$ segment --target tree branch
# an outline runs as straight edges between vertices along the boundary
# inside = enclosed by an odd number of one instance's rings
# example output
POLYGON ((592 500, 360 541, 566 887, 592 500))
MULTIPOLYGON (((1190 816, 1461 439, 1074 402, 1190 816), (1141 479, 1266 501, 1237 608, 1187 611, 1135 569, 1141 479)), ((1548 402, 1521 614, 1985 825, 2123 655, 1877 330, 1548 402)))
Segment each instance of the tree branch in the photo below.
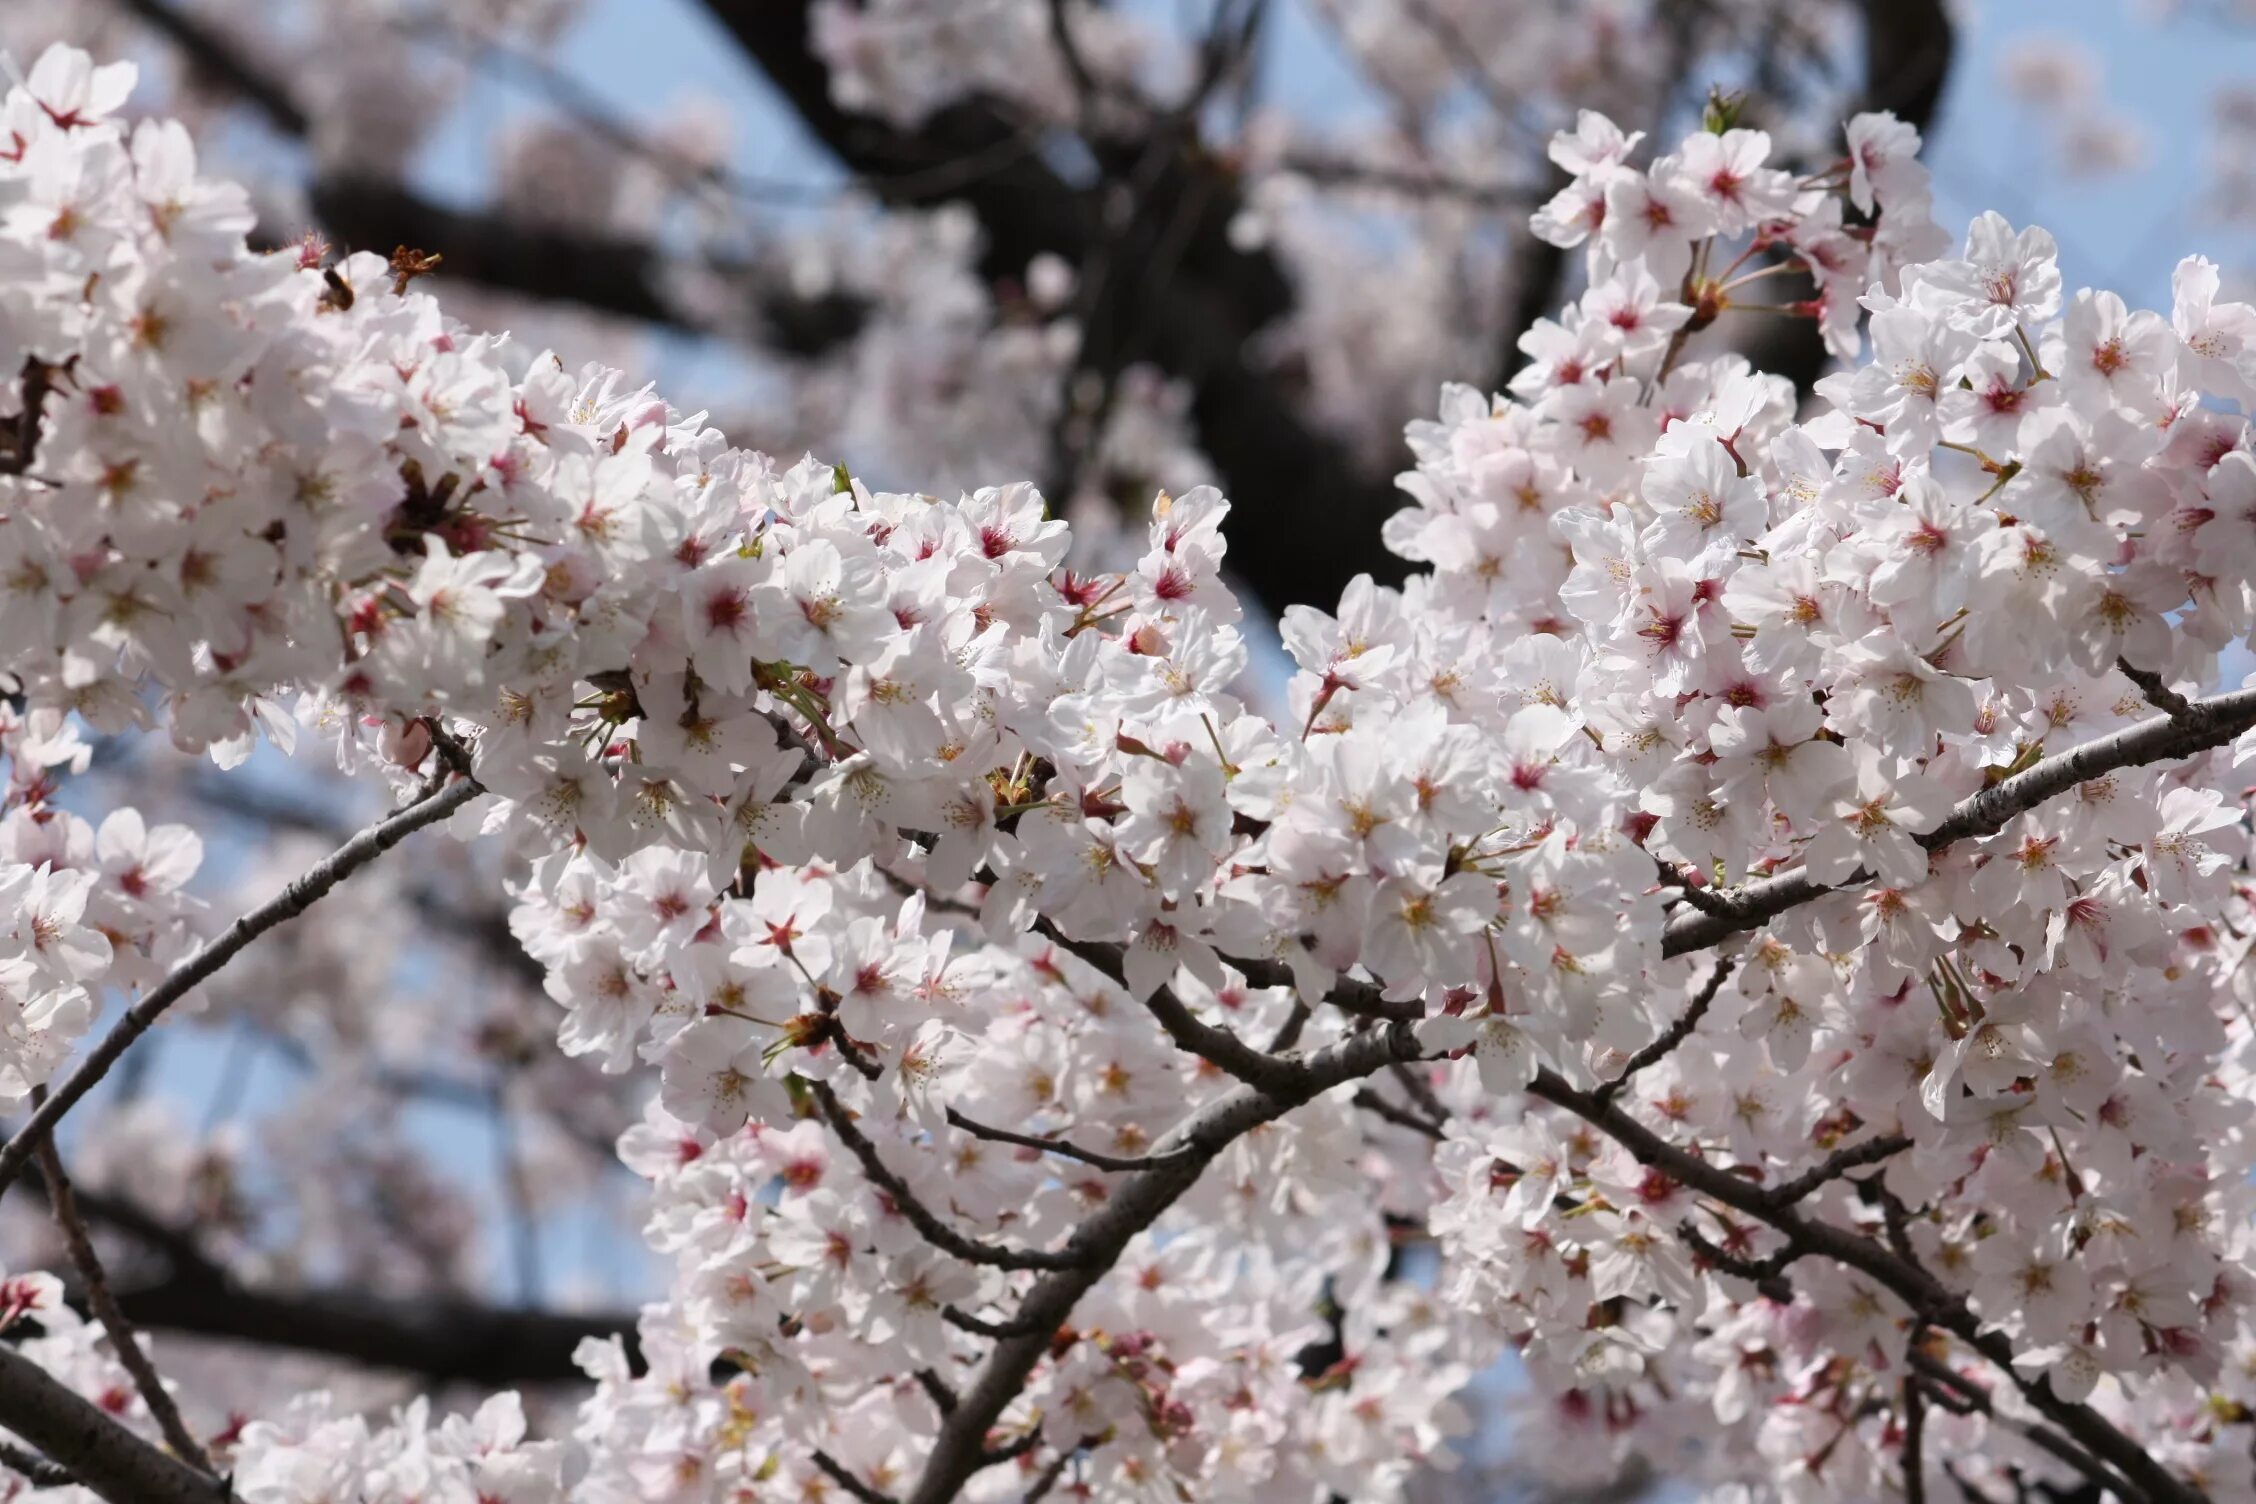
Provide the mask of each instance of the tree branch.
MULTIPOLYGON (((1120 366, 1146 359, 1193 387, 1192 422, 1235 507, 1229 564, 1234 575, 1273 612, 1302 599, 1329 604, 1358 572, 1397 582, 1407 569, 1378 546, 1380 527, 1401 502, 1390 477, 1367 470, 1297 408, 1289 372, 1258 367, 1248 350, 1249 338, 1292 308, 1294 290, 1275 257, 1233 246, 1228 230, 1244 205, 1234 172, 1214 154, 1195 149, 1195 138, 1168 157, 1147 198, 1154 223, 1183 225, 1175 275, 1136 280, 1103 331, 1091 331, 1091 365, 1120 366)), ((1048 251, 1079 267, 1112 226, 1028 144, 1026 125, 994 100, 972 99, 949 105, 911 131, 841 109, 832 98, 828 71, 810 44, 810 0, 703 0, 813 134, 883 202, 908 208, 960 200, 976 214, 986 235, 982 268, 991 281, 1017 280, 1035 256, 1048 251)), ((1149 140, 1098 138, 1085 143, 1102 164, 1134 163, 1149 140)))
POLYGON ((116 0, 125 10, 177 47, 193 70, 237 96, 284 134, 300 138, 310 130, 311 121, 285 84, 247 58, 238 42, 165 0, 116 0))
POLYGON ((0 1463, 42 1489, 77 1486, 78 1481, 69 1471, 50 1461, 12 1443, 0 1441, 0 1463))
POLYGON ((825 1082, 809 1081, 808 1088, 823 1119, 859 1163, 865 1175, 929 1243, 964 1262, 1009 1270, 1059 1270, 1073 1268, 1078 1260, 1072 1253, 1006 1248, 983 1242, 961 1233, 923 1203, 903 1179, 885 1164, 875 1145, 857 1127, 850 1112, 825 1082))
POLYGON ((1243 1085, 1203 1109, 1173 1135, 1160 1164, 1129 1179, 1105 1205, 1080 1225, 1062 1250, 1073 1264, 1041 1279, 1020 1304, 1016 1318, 1027 1330, 1000 1342, 953 1414, 946 1419, 908 1504, 947 1504, 983 1464, 985 1434, 1018 1393, 1081 1296, 1109 1271, 1129 1244, 1195 1183, 1211 1161, 1245 1132, 1282 1116, 1327 1090, 1367 1076, 1393 1062, 1416 1058, 1419 1048, 1413 1029, 1398 1023, 1356 1035, 1300 1061, 1293 1084, 1271 1092, 1243 1085))
POLYGON ((992 1127, 974 1120, 951 1107, 945 1111, 948 1124, 979 1138, 1058 1155, 1113 1173, 1128 1173, 1153 1168, 1160 1160, 1151 1156, 1116 1156, 1085 1149, 1066 1141, 1035 1136, 992 1127))
POLYGON ((1986 1330, 1962 1298, 1948 1289, 1924 1268, 1871 1240, 1773 1201, 1760 1187, 1667 1141, 1614 1104, 1577 1089, 1546 1068, 1530 1086, 1529 1094, 1565 1109, 1609 1135, 1646 1167, 1658 1169, 1699 1194, 1758 1220, 1786 1238, 1796 1257, 1824 1257, 1860 1272, 1895 1294, 1923 1321, 1959 1338, 2015 1383, 2031 1404, 2092 1454, 2114 1467, 2154 1504, 2200 1504, 2201 1497, 2098 1412, 2083 1404, 2061 1400, 2045 1381, 2025 1379, 2013 1366, 2014 1352, 2002 1334, 1986 1330))
MULTIPOLYGON (((2030 1442, 2121 1499, 2136 1500, 2147 1496, 2089 1453, 2050 1429, 1997 1414, 1991 1396, 1979 1386, 1915 1344, 1906 1349, 1907 1366, 1936 1393, 1956 1396, 1968 1412, 1981 1414, 2030 1442)), ((1907 1393, 1918 1392, 1907 1381, 1907 1393)))
POLYGON ((364 830, 288 884, 279 895, 239 918, 226 932, 203 945, 135 1003, 79 1066, 0 1150, 0 1194, 13 1183, 54 1125, 112 1068, 120 1057, 170 1006, 212 976, 266 931, 297 917, 339 883, 414 832, 442 820, 485 791, 476 781, 462 778, 428 794, 364 830))
POLYGON ((1766 1189, 1765 1196, 1771 1206, 1783 1208, 1798 1204, 1824 1185, 1855 1169, 1878 1163, 1911 1147, 1911 1139, 1900 1133, 1878 1136, 1841 1149, 1803 1174, 1766 1189))
POLYGON ((1709 1009, 1736 965, 1733 958, 1727 957, 1720 960, 1705 983, 1682 1015, 1650 1043, 1631 1057, 1620 1074, 1596 1087, 1595 1096, 1601 1102, 1609 1102, 1639 1073, 1667 1056, 1688 1038, 1709 1009))
POLYGON ((19 411, 0 425, 0 441, 6 446, 0 452, 0 475, 26 475, 36 461, 37 449, 42 432, 45 400, 52 388, 53 378, 58 369, 35 354, 28 354, 20 371, 19 411))
POLYGON ((1443 1127, 1386 1098, 1375 1089, 1366 1087, 1357 1090, 1353 1098, 1353 1105, 1369 1111, 1386 1121, 1438 1142, 1445 1138, 1446 1133, 1443 1127))
MULTIPOLYGON (((2043 760, 1965 799, 1938 827, 1915 837, 1923 849, 1931 853, 1961 839, 1994 834, 2012 819, 2088 780, 2121 769, 2185 757, 2221 746, 2256 724, 2256 690, 2243 690, 2189 702, 2185 714, 2147 721, 2043 760)), ((1668 958, 1701 950, 1734 933, 1758 927, 1778 915, 1836 890, 1799 871, 1717 893, 1723 907, 1713 912, 1679 915, 1664 928, 1662 954, 1668 958)), ((1842 888, 1869 882, 1872 874, 1859 870, 1842 888)))
POLYGON ((998 1340, 1006 1338, 1029 1335, 1037 1330, 1033 1324, 1017 1319, 1000 1322, 993 1322, 970 1314, 951 1304, 941 1308, 942 1319, 950 1325, 972 1334, 998 1340))
MULTIPOLYGON (((83 1286, 87 1303, 105 1330, 121 1365, 126 1369, 174 1453, 202 1473, 215 1473, 208 1456, 187 1426, 163 1380, 148 1357, 111 1288, 51 1136, 36 1144, 37 1159, 53 1215, 83 1286)), ((41 1087, 33 1092, 34 1102, 45 1101, 46 1091, 41 1087)))
POLYGON ((641 1362, 632 1313, 577 1314, 479 1304, 451 1296, 394 1297, 337 1291, 262 1290, 245 1287, 201 1250, 191 1232, 164 1222, 125 1198, 74 1185, 74 1196, 85 1217, 146 1247, 162 1259, 166 1274, 154 1282, 116 1292, 126 1319, 144 1327, 306 1352, 366 1365, 420 1374, 438 1382, 461 1382, 489 1387, 570 1381, 582 1377, 573 1353, 586 1338, 623 1340, 632 1364, 641 1362))
POLYGON ((812 1459, 821 1470, 861 1504, 898 1504, 897 1500, 865 1482, 822 1449, 817 1447, 812 1453, 812 1459))
POLYGON ((231 1491, 223 1481, 206 1475, 140 1437, 97 1406, 75 1393, 14 1348, 0 1343, 0 1424, 36 1447, 77 1482, 111 1504, 231 1504, 231 1491))

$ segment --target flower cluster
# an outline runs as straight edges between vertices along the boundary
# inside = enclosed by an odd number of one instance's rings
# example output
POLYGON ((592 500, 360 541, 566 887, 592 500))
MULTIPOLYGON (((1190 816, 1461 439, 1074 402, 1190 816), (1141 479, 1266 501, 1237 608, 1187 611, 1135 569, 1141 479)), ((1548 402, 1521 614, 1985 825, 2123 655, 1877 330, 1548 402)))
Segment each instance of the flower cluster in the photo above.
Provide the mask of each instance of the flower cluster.
POLYGON ((596 1344, 572 1448, 532 1439, 508 1400, 436 1426, 416 1407, 379 1429, 311 1403, 230 1438, 236 1487, 257 1504, 361 1495, 726 1499, 772 1482, 932 1500, 1079 1488, 1107 1498, 1393 1496, 1460 1425, 1452 1394, 1509 1347, 1533 1377, 1524 1402, 1592 1444, 1547 1450, 1563 1465, 1613 1465, 1632 1451, 1716 1486, 1869 1495, 1894 1486, 1929 1405, 1955 1456, 2057 1473, 2030 1414, 2139 1478, 2249 1493, 2248 1189, 2245 825, 2226 745, 2256 721, 2246 701, 2187 701, 2256 622, 2256 447, 2225 406, 2256 395, 2256 316, 2189 260, 2169 318, 2064 285, 2048 237, 1986 215, 1950 257, 1908 126, 1860 115, 1836 164, 1806 173, 1727 115, 1641 167, 1639 138, 1590 113, 1552 144, 1568 185, 1536 220, 1556 244, 1587 246, 1589 291, 1533 333, 1509 398, 1447 393, 1388 541, 1431 573, 1285 613, 1289 718, 1250 712, 1219 494, 1161 495, 1132 567, 1096 574, 1026 484, 944 500, 872 490, 841 466, 771 463, 623 380, 462 329, 414 284, 419 258, 250 252, 242 195, 201 179, 177 126, 115 123, 130 75, 56 49, 0 105, 0 368, 22 371, 0 475, 0 599, 14 806, 0 837, 27 1000, 0 1062, 26 1089, 50 1076, 86 1020, 91 985, 152 980, 177 942, 194 841, 120 811, 92 829, 52 802, 76 734, 152 727, 225 765, 303 729, 518 857, 513 931, 544 970, 565 1053, 657 1079, 658 1099, 621 1151, 653 1187, 648 1237, 674 1270, 640 1330, 645 1371, 596 1344), (1820 383, 1823 411, 1797 423, 1787 383, 1705 343, 1752 306, 1813 320, 1845 357, 1868 316, 1875 359, 1820 383), (1436 1293, 1394 1277, 1396 1231, 1421 1225, 1441 1259, 1436 1293))

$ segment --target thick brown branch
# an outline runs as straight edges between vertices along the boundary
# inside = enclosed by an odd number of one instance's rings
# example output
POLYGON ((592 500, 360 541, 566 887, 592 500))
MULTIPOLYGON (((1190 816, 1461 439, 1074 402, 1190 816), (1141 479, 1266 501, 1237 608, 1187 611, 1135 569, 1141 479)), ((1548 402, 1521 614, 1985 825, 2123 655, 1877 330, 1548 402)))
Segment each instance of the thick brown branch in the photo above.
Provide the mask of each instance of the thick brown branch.
POLYGON ((167 1223, 122 1197, 74 1186, 75 1199, 88 1220, 139 1243, 165 1265, 162 1278, 117 1290, 125 1318, 138 1325, 237 1342, 302 1351, 359 1364, 420 1374, 436 1382, 463 1382, 487 1387, 572 1381, 583 1377, 573 1355, 584 1339, 622 1339, 632 1363, 640 1364, 632 1313, 577 1314, 478 1304, 454 1296, 394 1297, 344 1291, 255 1289, 244 1286, 202 1251, 191 1232, 167 1223))
MULTIPOLYGON (((1255 334, 1291 310, 1294 290, 1275 257, 1233 245, 1229 229, 1244 207, 1235 173, 1192 138, 1168 153, 1143 203, 1146 222, 1179 228, 1172 276, 1137 277, 1109 309, 1103 326, 1084 330, 1083 362, 1100 371, 1147 360, 1192 387, 1191 418, 1235 508, 1229 564, 1241 582, 1273 611, 1298 600, 1329 605, 1352 576, 1366 571, 1390 582, 1402 578, 1406 567, 1378 546, 1380 527, 1402 502, 1388 474, 1366 467, 1300 411, 1291 371, 1263 367, 1249 345, 1255 334)), ((1119 230, 1103 216, 1101 199, 1065 181, 1036 149, 1038 137, 1012 109, 991 99, 960 100, 909 130, 839 107, 810 35, 811 0, 703 0, 819 141, 883 202, 911 208, 959 200, 975 212, 985 233, 983 269, 992 282, 1014 282, 1042 252, 1082 267, 1094 246, 1119 230)), ((1084 142, 1108 177, 1144 156, 1148 134, 1126 138, 1099 137, 1084 142)))
MULTIPOLYGON (((361 173, 326 177, 311 186, 311 208, 329 234, 348 246, 379 250, 403 243, 443 255, 446 275, 532 298, 572 303, 602 313, 690 330, 703 330, 708 322, 682 304, 669 285, 668 260, 648 242, 442 205, 388 179, 361 173)), ((724 275, 741 279, 744 268, 729 268, 724 275)))
POLYGON ((77 1394, 13 1348, 0 1343, 0 1425, 30 1443, 77 1482, 111 1504, 229 1504, 231 1492, 225 1483, 201 1472, 140 1437, 102 1409, 77 1394))

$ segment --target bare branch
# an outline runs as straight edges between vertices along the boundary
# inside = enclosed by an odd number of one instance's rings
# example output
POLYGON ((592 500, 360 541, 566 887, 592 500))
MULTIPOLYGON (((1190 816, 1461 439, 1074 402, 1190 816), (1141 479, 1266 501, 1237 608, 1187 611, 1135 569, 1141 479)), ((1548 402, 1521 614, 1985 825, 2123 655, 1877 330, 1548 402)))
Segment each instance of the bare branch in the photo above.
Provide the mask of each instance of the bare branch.
POLYGON ((77 1394, 12 1347, 0 1343, 0 1424, 33 1445, 74 1480, 111 1504, 230 1504, 231 1493, 225 1482, 202 1473, 131 1431, 115 1418, 77 1394))
POLYGON ((817 1447, 812 1454, 813 1460, 819 1468, 861 1504, 899 1504, 894 1498, 866 1483, 822 1449, 817 1447))
POLYGON ((1841 1149, 1804 1173, 1767 1189, 1764 1194, 1773 1206, 1790 1207, 1804 1200, 1824 1185, 1852 1170, 1875 1164, 1909 1148, 1912 1142, 1902 1133, 1877 1136, 1841 1149))
POLYGON ((14 1444, 0 1440, 0 1463, 31 1482, 37 1488, 56 1488, 76 1486, 78 1481, 67 1469, 14 1444))
MULTIPOLYGON (((622 1340, 632 1364, 640 1361, 632 1313, 571 1313, 480 1305, 450 1295, 395 1297, 348 1291, 247 1289, 202 1252, 191 1231, 170 1225, 123 1198, 74 1186, 74 1196, 86 1218, 134 1239, 164 1260, 168 1272, 153 1284, 116 1291, 125 1317, 141 1327, 181 1331, 231 1341, 306 1351, 370 1366, 418 1373, 438 1382, 464 1382, 490 1387, 580 1378, 573 1353, 585 1339, 622 1340)), ((35 1177, 29 1188, 45 1189, 35 1177)))
POLYGON ((949 1124, 978 1138, 1054 1154, 1084 1163, 1108 1172, 1128 1173, 1152 1168, 1161 1161, 1151 1156, 1116 1156, 1082 1148, 1069 1142, 995 1128, 977 1121, 950 1107, 945 1114, 949 1124))
POLYGON ((2139 688, 2144 698, 2156 708, 2173 717, 2182 717, 2190 712, 2191 706, 2184 696, 2171 689, 2160 674, 2134 666, 2125 658, 2119 656, 2116 661, 2117 668, 2139 688))
MULTIPOLYGON (((1372 190, 1408 198, 1453 200, 1489 211, 1523 210, 1536 196, 1525 186, 1507 183, 1473 181, 1427 167, 1368 161, 1311 150, 1296 150, 1285 155, 1279 164, 1285 171, 1325 186, 1372 190)), ((1547 299, 1553 288, 1545 286, 1547 299)), ((1548 300, 1541 311, 1550 309, 1548 300)))
POLYGON ((1630 1058, 1619 1075, 1596 1087, 1595 1096, 1601 1102, 1610 1102, 1637 1074, 1669 1055, 1690 1036, 1713 1003, 1735 966, 1734 958, 1726 957, 1719 961, 1705 983, 1682 1015, 1650 1043, 1630 1058))
MULTIPOLYGON (((88 1305, 105 1330, 121 1365, 125 1368, 175 1454, 202 1472, 215 1473, 208 1456, 187 1426, 168 1389, 149 1358, 111 1288, 51 1136, 36 1144, 37 1157, 53 1215, 81 1280, 88 1305)), ((34 1102, 43 1102, 47 1094, 42 1087, 33 1092, 34 1102)))
POLYGON ((114 1066, 119 1058, 171 1005, 210 978, 266 931, 297 917, 339 883, 414 832, 442 820, 485 791, 475 780, 459 779, 369 826, 286 886, 279 895, 239 918, 226 932, 203 945, 138 1000, 68 1078, 0 1150, 0 1194, 13 1183, 54 1125, 114 1066))
POLYGON ((1357 1090, 1352 1099, 1356 1106, 1372 1112, 1384 1120, 1438 1142, 1446 1136, 1443 1127, 1386 1098, 1374 1088, 1365 1087, 1357 1090))
MULTIPOLYGON (((2120 1498, 2136 1500, 2147 1496, 2081 1447, 2048 1428, 1997 1414, 1991 1396, 1981 1387, 1915 1344, 1907 1348, 1907 1363, 1932 1394, 1955 1396, 1964 1413, 1979 1413, 2010 1430, 2120 1498)), ((1907 1393, 1917 1391, 1907 1380, 1907 1393)))
MULTIPOLYGON (((2189 756, 2227 743, 2256 724, 2256 690, 2243 690, 2189 702, 2184 713, 2151 720, 2050 757, 1965 799, 1940 825, 1916 838, 1931 853, 1960 839, 1993 834, 2014 818, 2090 779, 2123 769, 2189 756)), ((1837 889, 1796 872, 1717 893, 1729 911, 1679 915, 1664 929, 1662 951, 1666 958, 1701 950, 1734 933, 1752 928, 1837 889)), ((1862 869, 1841 887, 1855 886, 1871 880, 1862 869)))
POLYGON ((993 1322, 970 1314, 951 1304, 941 1308, 942 1318, 950 1325, 967 1332, 992 1339, 1000 1339, 1030 1335, 1039 1330, 1037 1324, 1017 1319, 1000 1322, 993 1322))
MULTIPOLYGON (((447 275, 535 299, 573 303, 597 312, 700 332, 710 323, 676 297, 668 258, 649 242, 589 230, 534 222, 441 205, 398 183, 370 174, 340 173, 317 180, 309 191, 313 213, 329 233, 346 244, 371 248, 406 243, 444 254, 447 275)), ((755 280, 750 266, 712 264, 704 269, 725 281, 749 286, 755 280)), ((849 334, 860 320, 857 312, 842 318, 841 329, 849 334)))
POLYGON ((852 1115, 826 1083, 811 1080, 807 1087, 826 1123, 860 1164, 864 1173, 928 1242, 964 1262, 1011 1270, 1061 1270, 1075 1268, 1080 1260, 1073 1253, 1003 1248, 971 1238, 954 1228, 922 1202, 908 1184, 885 1164, 875 1145, 856 1127, 852 1115))
MULTIPOLYGON (((1084 331, 1086 339, 1108 341, 1105 364, 1149 362, 1190 386, 1190 418, 1234 505, 1233 574, 1273 611, 1297 600, 1330 602, 1358 572, 1392 584, 1404 577, 1404 566, 1377 546, 1382 525, 1401 503, 1385 467, 1366 466, 1302 410, 1291 373, 1263 362, 1252 337, 1292 309, 1293 282, 1274 254, 1233 245, 1230 231, 1243 206, 1242 188, 1229 164, 1214 152, 1183 150, 1170 153, 1149 200, 1151 222, 1180 225, 1181 253, 1173 277, 1139 277, 1105 331, 1084 331), (1325 518, 1322 529, 1296 525, 1307 516, 1325 518)), ((886 205, 917 208, 959 199, 978 217, 984 231, 981 269, 993 281, 1016 280, 1035 257, 1048 251, 1079 267, 1110 229, 1042 154, 1009 107, 988 98, 966 98, 934 113, 912 130, 840 107, 811 35, 812 0, 703 0, 704 8, 730 33, 817 138, 886 205)), ((1136 161, 1149 141, 1140 138, 1086 142, 1101 164, 1136 161)))

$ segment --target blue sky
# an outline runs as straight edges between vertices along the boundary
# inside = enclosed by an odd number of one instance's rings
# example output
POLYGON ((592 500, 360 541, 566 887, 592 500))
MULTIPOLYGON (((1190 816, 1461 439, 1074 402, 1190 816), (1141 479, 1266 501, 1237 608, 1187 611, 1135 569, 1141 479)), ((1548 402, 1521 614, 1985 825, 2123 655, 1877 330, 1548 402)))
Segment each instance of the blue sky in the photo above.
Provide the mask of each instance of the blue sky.
MULTIPOLYGON (((2169 269, 2180 256, 2198 249, 2227 264, 2250 259, 2256 244, 2244 229, 2203 222, 2200 202, 2212 100, 2221 86, 2256 82, 2256 27, 2187 14, 2165 17, 2153 0, 1992 0, 1962 7, 1960 43, 1951 87, 1928 153, 1937 178, 1939 217, 1954 230, 1983 207, 2046 223, 2061 240, 2070 281, 2112 285, 2133 300, 2156 304, 2167 296, 2169 269), (2082 42, 2102 69, 2098 104, 2138 120, 2149 134, 2149 157, 2141 170, 2098 181, 2065 180, 2058 171, 2047 129, 2002 89, 2000 66, 2017 44, 2048 35, 2082 42)), ((730 104, 737 118, 738 168, 747 174, 806 184, 835 182, 837 173, 695 0, 596 0, 557 54, 562 67, 629 118, 652 118, 687 91, 730 104)), ((1358 109, 1353 80, 1326 36, 1294 5, 1285 5, 1265 79, 1269 97, 1303 113, 1358 109)), ((419 168, 429 186, 452 196, 479 197, 489 167, 484 140, 523 106, 525 96, 503 89, 474 95, 433 142, 419 168)), ((2197 11, 2203 0, 2181 0, 2180 10, 2197 11)))

